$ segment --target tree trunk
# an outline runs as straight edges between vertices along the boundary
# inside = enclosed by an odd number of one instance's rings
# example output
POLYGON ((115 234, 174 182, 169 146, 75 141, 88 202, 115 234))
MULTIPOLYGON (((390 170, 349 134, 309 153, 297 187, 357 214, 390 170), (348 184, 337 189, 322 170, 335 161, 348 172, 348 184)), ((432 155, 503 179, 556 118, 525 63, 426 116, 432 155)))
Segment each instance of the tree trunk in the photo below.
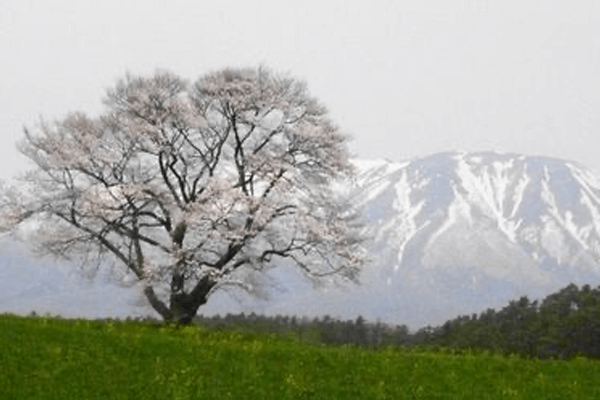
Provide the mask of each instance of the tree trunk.
POLYGON ((217 283, 208 276, 204 276, 196 285, 190 293, 186 293, 181 291, 172 293, 170 297, 170 307, 167 307, 165 303, 157 297, 151 285, 145 286, 144 293, 150 304, 156 312, 160 314, 165 321, 173 321, 179 324, 185 325, 189 324, 196 315, 199 307, 206 303, 208 299, 208 295, 210 291, 217 283))
POLYGON ((196 315, 199 307, 207 303, 209 291, 217 284, 207 274, 199 281, 190 293, 181 292, 172 294, 170 298, 170 312, 172 315, 172 320, 176 321, 179 324, 185 325, 189 324, 196 315))

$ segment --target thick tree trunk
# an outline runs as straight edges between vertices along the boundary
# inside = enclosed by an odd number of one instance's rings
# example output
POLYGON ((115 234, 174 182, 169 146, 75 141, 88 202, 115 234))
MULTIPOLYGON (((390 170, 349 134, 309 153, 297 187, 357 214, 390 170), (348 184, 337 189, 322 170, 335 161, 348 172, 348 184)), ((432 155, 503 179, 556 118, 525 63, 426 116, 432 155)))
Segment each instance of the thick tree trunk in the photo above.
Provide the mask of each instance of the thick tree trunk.
POLYGON ((196 315, 199 308, 207 302, 210 291, 217 283, 207 275, 202 278, 196 285, 190 293, 185 293, 180 287, 172 286, 172 293, 170 297, 170 302, 169 307, 162 301, 156 295, 151 285, 145 286, 144 293, 152 308, 166 321, 173 321, 179 324, 185 325, 189 324, 196 315))
POLYGON ((199 307, 206 303, 208 299, 208 295, 211 289, 215 286, 216 282, 206 275, 199 281, 190 293, 181 292, 172 294, 170 300, 170 312, 172 315, 172 320, 176 321, 179 324, 185 325, 189 324, 196 315, 199 307))

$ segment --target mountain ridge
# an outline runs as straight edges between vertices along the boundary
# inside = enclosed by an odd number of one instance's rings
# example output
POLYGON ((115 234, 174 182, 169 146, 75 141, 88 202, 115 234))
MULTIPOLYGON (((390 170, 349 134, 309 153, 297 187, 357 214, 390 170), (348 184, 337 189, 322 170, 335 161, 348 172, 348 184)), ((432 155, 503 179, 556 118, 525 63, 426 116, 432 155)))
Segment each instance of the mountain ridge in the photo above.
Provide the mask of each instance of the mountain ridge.
POLYGON ((368 183, 360 185, 358 197, 363 204, 375 202, 376 206, 367 210, 366 218, 373 222, 372 213, 381 212, 381 205, 376 198, 381 192, 393 186, 397 193, 395 201, 400 218, 408 218, 410 222, 402 224, 413 234, 444 218, 445 223, 430 240, 434 240, 453 224, 460 216, 466 224, 494 224, 512 243, 534 242, 526 227, 533 224, 556 224, 570 234, 573 239, 600 259, 600 213, 600 181, 588 171, 569 163, 550 158, 501 155, 494 154, 494 160, 483 163, 479 154, 441 153, 430 157, 400 164, 391 164, 383 177, 387 184, 381 185, 381 179, 373 179, 373 168, 360 172, 361 177, 367 175, 368 183), (508 162, 500 163, 499 158, 508 158, 508 162), (580 194, 579 205, 577 201, 576 191, 580 194), (477 174, 473 173, 476 167, 481 169, 477 174), (528 174, 528 169, 533 169, 533 174, 528 174))
MULTIPOLYGON (((447 293, 449 286, 460 284, 463 291, 472 291, 484 299, 485 285, 492 291, 512 292, 514 297, 523 294, 540 296, 571 282, 592 283, 600 278, 600 182, 594 174, 578 164, 553 158, 512 154, 447 152, 401 163, 372 163, 359 171, 357 190, 353 195, 364 209, 369 236, 374 238, 373 253, 379 256, 378 272, 373 280, 387 283, 410 293, 431 292, 447 293)), ((461 309, 466 307, 465 301, 454 301, 462 296, 452 294, 438 299, 461 309)))

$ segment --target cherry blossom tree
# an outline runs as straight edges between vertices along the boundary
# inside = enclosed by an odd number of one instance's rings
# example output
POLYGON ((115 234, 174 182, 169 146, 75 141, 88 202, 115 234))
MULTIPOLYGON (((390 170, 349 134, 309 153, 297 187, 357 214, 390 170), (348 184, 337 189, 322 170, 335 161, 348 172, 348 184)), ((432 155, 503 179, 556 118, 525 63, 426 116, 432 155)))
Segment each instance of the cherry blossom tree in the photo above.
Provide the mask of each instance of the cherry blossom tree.
POLYGON ((4 228, 13 230, 30 220, 35 221, 35 234, 28 238, 47 254, 86 260, 109 260, 142 282, 148 303, 166 320, 188 323, 218 287, 234 284, 251 289, 242 270, 262 271, 286 259, 314 278, 333 274, 356 280, 363 258, 359 225, 351 206, 331 187, 335 182, 349 178, 351 171, 346 145, 348 140, 330 120, 326 108, 309 95, 305 83, 262 67, 246 69, 226 69, 204 75, 192 84, 169 72, 160 72, 149 77, 127 76, 106 92, 103 113, 93 118, 78 112, 52 123, 42 122, 33 129, 27 129, 18 149, 34 163, 35 168, 25 175, 19 188, 5 191, 1 215, 4 228))

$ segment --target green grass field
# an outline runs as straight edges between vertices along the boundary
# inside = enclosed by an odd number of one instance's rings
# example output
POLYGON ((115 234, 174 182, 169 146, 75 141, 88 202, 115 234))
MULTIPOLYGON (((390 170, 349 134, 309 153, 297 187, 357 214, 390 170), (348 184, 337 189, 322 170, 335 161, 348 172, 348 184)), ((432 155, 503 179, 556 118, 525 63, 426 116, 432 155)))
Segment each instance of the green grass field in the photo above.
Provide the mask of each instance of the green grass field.
POLYGON ((566 361, 541 361, 481 354, 454 355, 450 353, 401 348, 367 349, 352 347, 326 347, 280 336, 223 331, 195 327, 175 328, 143 322, 94 321, 0 315, 0 399, 344 399, 600 399, 600 362, 581 359, 566 361))

